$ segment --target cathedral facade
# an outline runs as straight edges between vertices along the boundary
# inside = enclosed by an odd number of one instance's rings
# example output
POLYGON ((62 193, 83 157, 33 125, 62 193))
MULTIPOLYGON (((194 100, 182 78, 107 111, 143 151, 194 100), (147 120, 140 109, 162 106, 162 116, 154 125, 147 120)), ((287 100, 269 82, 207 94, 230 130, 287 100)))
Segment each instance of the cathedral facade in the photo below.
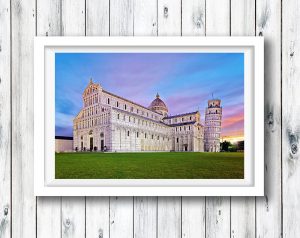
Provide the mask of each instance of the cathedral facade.
POLYGON ((83 101, 83 107, 73 121, 73 145, 74 151, 112 151, 110 152, 133 151, 199 151, 197 152, 207 151, 216 152, 220 150, 220 140, 222 109, 220 106, 221 100, 210 100, 206 112, 206 117, 207 123, 203 126, 201 123, 199 111, 184 113, 179 115, 169 116, 167 107, 158 94, 149 107, 146 107, 104 90, 100 85, 91 80, 82 95, 83 101), (214 121, 215 117, 209 116, 217 113, 218 112, 218 121, 214 121), (218 110, 211 110, 208 108, 213 108, 218 110))

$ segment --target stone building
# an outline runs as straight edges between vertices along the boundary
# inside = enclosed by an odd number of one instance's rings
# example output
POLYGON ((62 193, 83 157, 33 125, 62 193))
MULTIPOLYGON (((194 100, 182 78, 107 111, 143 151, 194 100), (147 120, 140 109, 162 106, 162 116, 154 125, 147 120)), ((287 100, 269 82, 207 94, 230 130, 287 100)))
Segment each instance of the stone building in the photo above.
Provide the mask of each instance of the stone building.
POLYGON ((201 123, 199 111, 181 114, 180 115, 168 116, 168 109, 166 105, 160 98, 158 93, 148 108, 146 107, 114 94, 105 90, 97 83, 93 83, 92 78, 83 93, 83 107, 73 121, 73 126, 74 150, 83 151, 87 150, 100 151, 200 151, 204 151, 204 128, 201 123))
POLYGON ((73 147, 73 139, 72 137, 62 136, 55 136, 55 152, 72 152, 74 148, 73 147))
POLYGON ((213 99, 208 101, 208 106, 206 109, 205 113, 205 117, 204 138, 205 136, 204 147, 205 151, 210 152, 219 152, 220 150, 220 141, 221 131, 222 113, 221 100, 217 99, 213 99))

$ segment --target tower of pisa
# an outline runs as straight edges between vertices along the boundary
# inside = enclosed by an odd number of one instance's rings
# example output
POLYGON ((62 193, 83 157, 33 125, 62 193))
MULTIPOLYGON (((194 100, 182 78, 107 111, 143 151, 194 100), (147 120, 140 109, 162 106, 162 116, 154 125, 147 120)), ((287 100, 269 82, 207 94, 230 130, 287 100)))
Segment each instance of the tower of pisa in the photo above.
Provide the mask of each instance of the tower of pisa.
POLYGON ((220 150, 220 145, 221 125, 222 115, 221 100, 217 99, 210 99, 212 100, 208 100, 208 106, 206 109, 205 114, 205 118, 204 139, 204 148, 206 152, 219 152, 220 150))

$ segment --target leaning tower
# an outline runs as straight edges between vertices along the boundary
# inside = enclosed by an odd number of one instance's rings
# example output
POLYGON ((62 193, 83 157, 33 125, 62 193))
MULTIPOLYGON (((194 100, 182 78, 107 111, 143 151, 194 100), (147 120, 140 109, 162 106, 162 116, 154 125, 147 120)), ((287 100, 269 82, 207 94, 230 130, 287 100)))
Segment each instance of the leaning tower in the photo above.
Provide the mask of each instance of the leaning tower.
POLYGON ((220 143, 221 127, 222 115, 221 100, 217 99, 210 99, 212 100, 208 100, 208 107, 206 108, 205 117, 204 139, 204 148, 206 152, 219 152, 220 150, 220 143))

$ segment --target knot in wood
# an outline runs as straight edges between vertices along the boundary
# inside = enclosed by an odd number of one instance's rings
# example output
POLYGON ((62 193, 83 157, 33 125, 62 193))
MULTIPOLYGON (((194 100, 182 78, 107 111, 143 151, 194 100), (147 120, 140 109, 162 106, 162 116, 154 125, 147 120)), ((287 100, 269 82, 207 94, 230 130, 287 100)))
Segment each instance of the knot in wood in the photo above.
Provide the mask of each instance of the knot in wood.
POLYGON ((99 235, 98 238, 103 238, 103 231, 100 227, 99 231, 99 235))
POLYGON ((298 148, 297 144, 293 143, 292 145, 291 143, 291 152, 293 155, 297 154, 298 150, 298 148))
POLYGON ((66 226, 66 227, 70 227, 71 223, 70 219, 68 217, 65 222, 66 226))
POLYGON ((168 16, 168 7, 165 6, 164 9, 164 17, 167 18, 168 16))
POLYGON ((5 206, 4 209, 4 216, 7 216, 9 211, 9 210, 8 206, 5 206))

